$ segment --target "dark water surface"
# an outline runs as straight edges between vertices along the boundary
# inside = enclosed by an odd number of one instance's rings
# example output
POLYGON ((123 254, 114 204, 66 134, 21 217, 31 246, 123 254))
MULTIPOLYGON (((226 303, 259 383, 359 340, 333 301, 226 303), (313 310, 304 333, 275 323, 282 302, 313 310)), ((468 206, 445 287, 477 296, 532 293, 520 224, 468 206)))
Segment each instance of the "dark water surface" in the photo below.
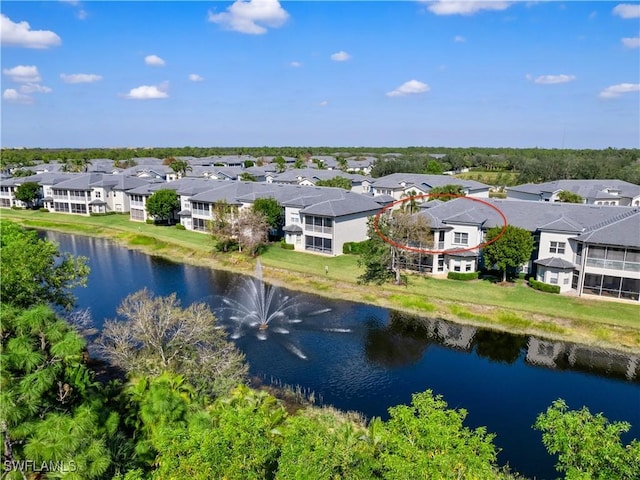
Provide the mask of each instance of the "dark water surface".
MULTIPOLYGON (((497 436, 494 442, 501 450, 498 461, 531 478, 555 478, 554 458, 548 455, 541 442, 541 433, 530 428, 537 416, 557 398, 563 398, 573 410, 586 405, 593 413, 602 412, 610 421, 630 421, 633 429, 624 436, 625 443, 640 436, 640 358, 590 349, 574 345, 465 327, 435 319, 424 321, 424 328, 411 328, 406 316, 381 308, 305 295, 298 295, 300 323, 287 325, 288 335, 269 331, 267 340, 259 340, 253 330, 234 341, 246 355, 253 375, 291 385, 298 385, 315 393, 316 397, 343 410, 357 410, 365 415, 386 417, 389 406, 409 403, 412 393, 432 389, 434 393, 443 395, 449 406, 469 410, 466 425, 470 427, 484 426, 497 436)), ((91 271, 87 288, 77 289, 78 307, 90 309, 97 326, 106 318, 115 318, 117 306, 126 295, 146 287, 159 296, 176 292, 184 306, 195 301, 205 301, 215 308, 221 308, 223 295, 229 295, 242 302, 240 286, 247 278, 225 272, 173 263, 118 247, 104 240, 47 232, 46 237, 59 243, 61 250, 88 257, 91 271)), ((221 319, 231 324, 228 311, 218 311, 221 319)))

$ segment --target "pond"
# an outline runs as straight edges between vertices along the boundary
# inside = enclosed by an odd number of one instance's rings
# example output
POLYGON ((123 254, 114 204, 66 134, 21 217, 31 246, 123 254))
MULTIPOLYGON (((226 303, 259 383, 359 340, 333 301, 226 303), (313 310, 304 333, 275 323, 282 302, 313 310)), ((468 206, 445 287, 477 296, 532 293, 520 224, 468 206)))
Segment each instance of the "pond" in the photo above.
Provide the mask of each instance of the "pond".
MULTIPOLYGON (((377 416, 386 417, 389 406, 410 403, 412 393, 429 389, 443 396, 450 407, 467 409, 466 425, 470 427, 484 426, 497 436, 494 442, 501 450, 498 461, 531 478, 555 478, 554 458, 548 455, 541 441, 541 433, 531 428, 537 416, 557 398, 563 398, 573 410, 586 405, 593 413, 602 412, 610 420, 629 421, 633 429, 623 437, 626 442, 640 437, 640 358, 570 344, 483 330, 434 319, 421 319, 421 328, 414 328, 415 319, 388 309, 284 291, 299 304, 299 322, 291 323, 284 335, 270 332, 265 341, 250 332, 234 340, 247 357, 251 374, 270 382, 299 386, 323 401, 344 410, 356 410, 368 417, 377 416)), ((104 319, 115 317, 117 306, 126 295, 146 287, 159 296, 176 292, 184 305, 197 301, 205 301, 218 311, 223 322, 232 323, 223 309, 225 295, 243 301, 240 287, 246 278, 232 273, 173 263, 117 246, 104 240, 50 232, 45 237, 59 243, 61 250, 88 257, 91 271, 87 288, 77 288, 78 308, 89 308, 98 328, 104 319)))

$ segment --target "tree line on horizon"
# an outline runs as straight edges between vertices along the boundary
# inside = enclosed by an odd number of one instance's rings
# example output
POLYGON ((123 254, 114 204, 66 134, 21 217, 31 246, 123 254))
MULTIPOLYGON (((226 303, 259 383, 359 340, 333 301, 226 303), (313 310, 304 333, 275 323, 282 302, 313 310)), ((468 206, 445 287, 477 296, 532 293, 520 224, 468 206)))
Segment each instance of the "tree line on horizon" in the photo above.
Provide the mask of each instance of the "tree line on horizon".
POLYGON ((640 185, 640 149, 585 149, 497 148, 403 147, 266 147, 190 147, 146 148, 34 149, 2 149, 0 165, 3 169, 14 167, 28 167, 40 162, 62 161, 72 164, 99 158, 110 159, 117 165, 130 165, 137 158, 147 157, 166 158, 186 156, 201 157, 220 155, 250 155, 254 157, 290 157, 312 161, 314 156, 329 155, 338 158, 375 156, 377 160, 372 171, 373 178, 395 173, 425 173, 440 174, 449 170, 457 171, 467 168, 488 172, 512 172, 517 175, 517 183, 537 183, 565 179, 617 179, 640 185))

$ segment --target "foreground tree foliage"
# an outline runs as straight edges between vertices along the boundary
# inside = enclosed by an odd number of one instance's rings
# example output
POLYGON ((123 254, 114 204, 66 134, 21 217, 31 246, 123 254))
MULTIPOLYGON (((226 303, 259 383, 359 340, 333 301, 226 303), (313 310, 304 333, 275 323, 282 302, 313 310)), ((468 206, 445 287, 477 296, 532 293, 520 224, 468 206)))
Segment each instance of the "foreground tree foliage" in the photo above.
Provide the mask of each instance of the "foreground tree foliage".
POLYGON ((431 391, 412 395, 412 406, 397 406, 389 409, 390 419, 386 422, 375 421, 370 428, 379 430, 378 444, 380 469, 383 478, 392 479, 425 478, 455 478, 464 479, 481 478, 486 479, 498 477, 496 464, 497 452, 492 442, 495 435, 488 434, 484 428, 472 430, 462 425, 467 414, 465 410, 448 409, 446 403, 441 396, 434 396, 431 391))
POLYGON ((429 391, 414 395, 412 405, 390 408, 391 419, 386 422, 376 419, 367 426, 360 418, 329 408, 307 407, 290 416, 275 397, 240 386, 230 396, 219 399, 205 412, 188 416, 186 422, 167 430, 159 429, 153 438, 158 454, 158 468, 153 471, 153 479, 170 479, 182 475, 197 479, 223 478, 262 479, 398 479, 431 478, 490 479, 509 478, 496 467, 496 450, 489 435, 482 429, 470 430, 462 425, 466 412, 447 409, 446 403, 429 391))
POLYGON ((565 472, 567 480, 602 480, 609 479, 630 480, 640 478, 640 442, 634 440, 628 445, 623 445, 620 436, 631 428, 628 422, 610 422, 601 414, 593 415, 586 407, 571 412, 564 400, 558 399, 543 413, 538 416, 534 428, 543 431, 542 440, 549 453, 559 457, 555 468, 560 472, 565 472))
POLYGON ((70 291, 75 286, 85 285, 88 273, 87 259, 60 252, 57 245, 37 237, 36 231, 28 231, 13 223, 2 220, 0 224, 0 295, 4 303, 23 308, 27 308, 40 304, 49 304, 70 309, 76 301, 70 291))
POLYGON ((247 371, 243 356, 227 338, 224 330, 216 328, 216 318, 205 303, 195 303, 183 309, 175 293, 167 297, 156 297, 145 289, 126 297, 117 310, 120 319, 106 321, 98 343, 101 351, 110 362, 129 373, 138 376, 156 376, 168 372, 182 375, 203 394, 218 395, 227 391, 232 386, 244 382, 247 371))
POLYGON ((497 238, 497 240, 483 247, 482 254, 486 267, 495 266, 503 272, 503 283, 507 279, 507 269, 516 269, 530 260, 534 247, 534 240, 532 234, 528 231, 524 229, 510 225, 508 225, 504 231, 502 227, 494 227, 488 230, 484 241, 489 242, 497 238))
MULTIPOLYGON (((25 310, 2 304, 1 326, 2 348, 0 402, 0 428, 3 440, 3 459, 12 462, 28 459, 40 465, 44 462, 60 462, 69 471, 65 478, 77 479, 100 478, 110 466, 112 455, 107 447, 108 439, 114 436, 118 427, 118 414, 104 408, 101 392, 85 362, 85 341, 62 320, 58 319, 48 307, 40 306, 25 310)), ((27 478, 13 468, 7 478, 27 478)))

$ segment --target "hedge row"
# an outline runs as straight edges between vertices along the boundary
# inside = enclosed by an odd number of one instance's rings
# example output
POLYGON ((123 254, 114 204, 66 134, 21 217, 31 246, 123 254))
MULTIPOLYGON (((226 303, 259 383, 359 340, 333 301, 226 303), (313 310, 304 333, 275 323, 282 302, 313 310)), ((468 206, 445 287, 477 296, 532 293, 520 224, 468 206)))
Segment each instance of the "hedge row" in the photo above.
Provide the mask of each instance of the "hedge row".
POLYGON ((288 250, 294 250, 295 248, 294 244, 292 244, 286 243, 284 239, 283 238, 280 243, 281 248, 288 250))
POLYGON ((478 279, 479 272, 460 272, 450 271, 447 275, 448 280, 449 279, 466 281, 478 279))
POLYGON ((537 290, 543 291, 543 292, 559 294, 560 292, 560 285, 552 285, 541 282, 534 279, 530 278, 528 282, 531 287, 537 290))
POLYGON ((362 248, 366 241, 367 240, 360 242, 345 242, 343 245, 343 254, 357 254, 361 253, 362 248))

